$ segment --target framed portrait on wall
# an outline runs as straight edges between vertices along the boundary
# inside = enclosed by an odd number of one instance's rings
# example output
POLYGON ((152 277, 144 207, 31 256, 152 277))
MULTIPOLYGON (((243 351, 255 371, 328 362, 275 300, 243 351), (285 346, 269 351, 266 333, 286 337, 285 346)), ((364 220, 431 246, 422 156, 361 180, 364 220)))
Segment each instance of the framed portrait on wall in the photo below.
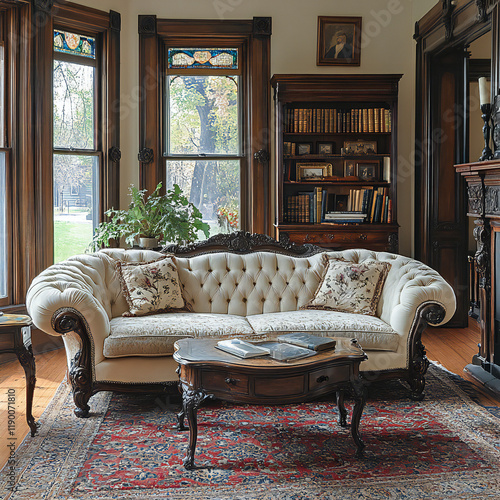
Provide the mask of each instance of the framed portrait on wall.
POLYGON ((360 66, 361 32, 361 17, 340 17, 318 16, 317 65, 360 66))

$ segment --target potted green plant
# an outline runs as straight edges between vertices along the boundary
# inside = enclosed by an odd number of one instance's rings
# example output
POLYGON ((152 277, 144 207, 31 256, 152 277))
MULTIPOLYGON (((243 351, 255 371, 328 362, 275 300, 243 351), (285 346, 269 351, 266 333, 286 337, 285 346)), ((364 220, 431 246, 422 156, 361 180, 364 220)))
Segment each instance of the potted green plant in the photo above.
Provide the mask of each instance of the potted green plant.
POLYGON ((170 242, 179 244, 198 240, 198 231, 202 231, 207 239, 209 235, 209 225, 203 222, 201 212, 183 195, 179 186, 175 183, 172 190, 168 190, 164 196, 159 193, 162 185, 160 181, 153 193, 146 197, 146 190, 138 190, 135 186, 130 187, 131 202, 127 210, 116 210, 112 208, 104 212, 111 220, 103 222, 95 229, 92 241, 89 246, 90 250, 95 251, 103 245, 108 246, 111 239, 119 240, 122 236, 131 247, 139 239, 153 239, 153 241, 141 242, 149 248, 156 247, 161 243, 170 242))

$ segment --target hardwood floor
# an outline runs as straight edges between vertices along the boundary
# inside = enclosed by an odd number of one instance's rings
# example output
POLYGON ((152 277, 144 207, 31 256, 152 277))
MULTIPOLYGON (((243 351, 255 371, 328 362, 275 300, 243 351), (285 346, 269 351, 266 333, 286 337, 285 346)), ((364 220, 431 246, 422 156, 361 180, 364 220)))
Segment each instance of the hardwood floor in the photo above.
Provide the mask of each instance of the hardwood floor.
MULTIPOLYGON (((477 344, 479 340, 479 331, 475 322, 471 320, 469 327, 463 329, 429 328, 424 332, 423 339, 429 359, 438 362, 450 371, 465 377, 463 369, 471 360, 473 355, 477 353, 477 344)), ((9 450, 6 445, 12 437, 8 435, 7 424, 7 389, 15 389, 16 400, 15 405, 16 410, 15 431, 16 443, 20 444, 30 430, 26 422, 25 407, 26 403, 24 371, 17 361, 0 365, 0 385, 2 389, 0 396, 0 468, 4 466, 8 458, 9 450)), ((66 373, 66 361, 64 348, 36 356, 37 381, 34 398, 33 415, 37 421, 55 393, 66 373)), ((483 405, 500 406, 500 402, 481 392, 478 387, 478 394, 483 405)))

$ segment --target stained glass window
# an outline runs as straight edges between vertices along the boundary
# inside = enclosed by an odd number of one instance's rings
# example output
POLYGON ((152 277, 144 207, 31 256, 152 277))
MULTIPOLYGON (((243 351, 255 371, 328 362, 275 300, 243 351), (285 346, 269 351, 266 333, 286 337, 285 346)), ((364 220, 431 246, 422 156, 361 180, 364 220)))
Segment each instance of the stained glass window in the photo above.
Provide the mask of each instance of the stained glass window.
POLYGON ((202 68, 225 69, 238 69, 238 49, 222 48, 218 49, 182 48, 168 48, 168 69, 183 68, 202 68))
POLYGON ((64 53, 95 59, 95 38, 58 30, 54 30, 53 39, 53 43, 54 51, 64 53))

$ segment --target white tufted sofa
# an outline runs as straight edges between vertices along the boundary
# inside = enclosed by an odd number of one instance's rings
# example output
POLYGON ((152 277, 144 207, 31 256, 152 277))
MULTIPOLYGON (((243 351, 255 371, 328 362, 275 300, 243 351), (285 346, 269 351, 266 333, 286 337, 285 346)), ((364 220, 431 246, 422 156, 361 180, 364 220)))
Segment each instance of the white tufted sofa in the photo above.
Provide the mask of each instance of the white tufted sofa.
POLYGON ((455 297, 452 289, 436 271, 413 259, 389 253, 378 253, 365 250, 349 250, 330 254, 349 261, 360 262, 370 259, 391 262, 391 267, 379 303, 376 317, 320 310, 299 310, 313 297, 321 278, 321 249, 307 245, 279 244, 270 238, 246 233, 215 237, 198 246, 173 248, 185 298, 194 311, 123 318, 122 313, 128 310, 115 269, 116 261, 152 261, 163 254, 152 251, 108 249, 92 254, 79 255, 48 268, 35 278, 27 294, 27 309, 35 325, 46 333, 63 336, 78 417, 86 416, 89 410, 88 401, 91 395, 101 390, 151 391, 164 390, 177 383, 176 364, 171 356, 174 342, 182 337, 244 337, 254 339, 267 339, 284 332, 303 331, 324 335, 357 338, 369 357, 360 367, 366 379, 405 378, 410 384, 413 397, 422 398, 428 361, 419 338, 427 323, 440 324, 449 320, 455 311, 455 297))

